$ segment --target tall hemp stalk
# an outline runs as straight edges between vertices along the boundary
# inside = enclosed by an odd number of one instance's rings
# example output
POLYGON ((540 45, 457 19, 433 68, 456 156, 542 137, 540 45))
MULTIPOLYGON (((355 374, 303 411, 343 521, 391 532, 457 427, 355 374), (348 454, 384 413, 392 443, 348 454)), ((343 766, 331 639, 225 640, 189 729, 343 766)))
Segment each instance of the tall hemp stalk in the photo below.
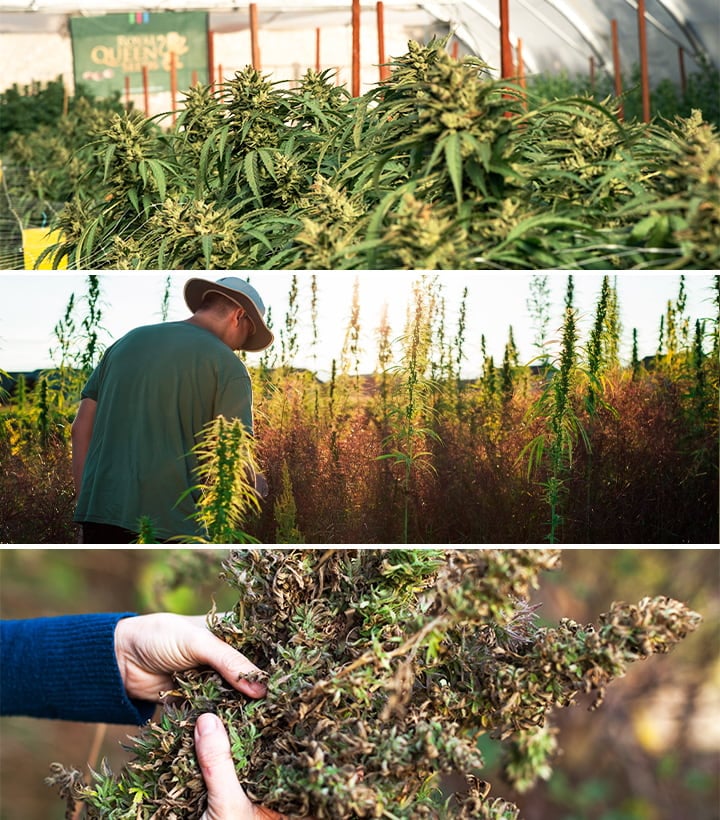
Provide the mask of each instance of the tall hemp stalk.
POLYGON ((429 439, 440 441, 439 435, 432 428, 432 398, 434 386, 427 374, 430 362, 430 351, 432 343, 433 311, 436 301, 434 286, 423 279, 413 285, 413 299, 405 335, 402 340, 404 351, 403 364, 392 370, 399 380, 398 404, 390 410, 390 424, 395 429, 383 440, 383 446, 392 449, 377 458, 381 460, 390 460, 401 469, 399 484, 403 498, 403 518, 402 533, 403 543, 409 543, 410 513, 414 480, 421 470, 433 470, 427 443, 429 439))
POLYGON ((283 461, 281 473, 281 488, 280 493, 274 504, 274 516, 276 523, 275 539, 277 544, 300 544, 305 543, 305 539, 297 524, 297 507, 294 499, 292 482, 287 461, 283 461))
POLYGON ((377 349, 377 371, 380 377, 380 398, 381 412, 380 419, 381 429, 385 431, 388 419, 389 401, 389 379, 388 368, 392 359, 392 349, 391 328, 388 318, 388 306, 386 301, 382 309, 379 325, 376 329, 377 349))
POLYGON ((573 393, 578 378, 577 359, 577 349, 578 335, 575 309, 573 304, 574 292, 573 276, 569 275, 565 300, 565 313, 558 367, 546 389, 531 407, 528 414, 529 418, 543 418, 546 429, 531 441, 521 452, 520 459, 528 457, 528 473, 529 477, 545 465, 546 477, 542 483, 550 513, 548 541, 553 544, 560 540, 564 516, 564 501, 567 491, 566 483, 573 461, 574 448, 580 437, 588 450, 590 445, 585 431, 573 407, 573 393))
POLYGON ((48 412, 62 419, 73 414, 83 386, 93 368, 97 365, 104 348, 103 335, 105 331, 101 323, 103 314, 100 276, 89 274, 86 281, 87 291, 80 301, 76 299, 75 292, 70 295, 63 315, 54 326, 53 332, 57 344, 49 352, 55 366, 47 378, 52 400, 48 402, 48 412), (87 308, 78 325, 76 314, 82 304, 87 308))
POLYGON ((346 376, 352 371, 354 378, 355 386, 358 390, 360 375, 359 371, 361 350, 360 345, 360 303, 359 290, 360 286, 359 277, 355 276, 353 286, 350 317, 349 318, 340 359, 342 376, 346 376))
POLYGON ((455 369, 455 409, 458 421, 461 422, 465 415, 464 384, 461 376, 463 361, 467 358, 464 350, 464 346, 466 339, 466 329, 467 307, 468 288, 466 286, 463 290, 460 306, 458 319, 457 332, 454 341, 455 357, 454 361, 455 369))
POLYGON ((535 332, 532 345, 537 349, 541 367, 546 368, 549 364, 549 359, 547 351, 547 336, 550 319, 550 291, 548 274, 534 274, 531 279, 529 287, 530 295, 526 302, 527 307, 530 314, 535 332))
MULTIPOLYGON (((616 290, 610 285, 609 277, 605 275, 602 281, 601 291, 596 310, 595 319, 587 348, 587 365, 586 376, 588 381, 585 396, 585 407, 588 417, 588 424, 592 426, 600 409, 611 409, 607 403, 602 401, 605 382, 605 373, 612 362, 617 360, 618 337, 617 302, 616 290)), ((586 495, 585 503, 586 541, 593 541, 590 530, 592 517, 594 492, 593 485, 593 474, 594 462, 592 449, 588 447, 585 475, 586 495)))

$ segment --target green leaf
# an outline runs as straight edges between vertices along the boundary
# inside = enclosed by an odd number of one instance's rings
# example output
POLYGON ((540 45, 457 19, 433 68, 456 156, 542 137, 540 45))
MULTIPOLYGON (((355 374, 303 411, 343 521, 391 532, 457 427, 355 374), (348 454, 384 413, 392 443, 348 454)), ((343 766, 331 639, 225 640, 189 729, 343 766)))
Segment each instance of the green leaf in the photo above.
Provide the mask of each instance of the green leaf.
MULTIPOLYGON (((273 151, 263 148, 257 149, 257 154, 268 172, 273 179, 275 178, 273 151)), ((287 155, 292 155, 292 151, 288 150, 286 152, 287 155)))
POLYGON ((213 244, 213 240, 212 236, 208 235, 203 235, 201 238, 202 249, 205 262, 206 269, 209 269, 211 266, 211 259, 213 244))
POLYGON ((133 207, 138 214, 140 210, 138 195, 134 188, 127 191, 127 197, 133 207))
POLYGON ((156 159, 148 159, 147 164, 154 178, 158 188, 158 193, 161 201, 165 199, 166 185, 166 176, 163 167, 163 163, 156 159))
POLYGON ((244 167, 245 177, 249 185, 259 204, 262 205, 262 197, 258 180, 258 151, 251 151, 246 156, 244 162, 244 167))
POLYGON ((455 192, 456 199, 458 204, 462 202, 462 158, 460 144, 460 135, 456 132, 451 132, 444 140, 444 149, 447 167, 455 192))
POLYGON ((107 181, 109 170, 110 165, 112 161, 116 151, 116 144, 112 142, 108 147, 105 153, 104 162, 104 166, 103 181, 107 181))

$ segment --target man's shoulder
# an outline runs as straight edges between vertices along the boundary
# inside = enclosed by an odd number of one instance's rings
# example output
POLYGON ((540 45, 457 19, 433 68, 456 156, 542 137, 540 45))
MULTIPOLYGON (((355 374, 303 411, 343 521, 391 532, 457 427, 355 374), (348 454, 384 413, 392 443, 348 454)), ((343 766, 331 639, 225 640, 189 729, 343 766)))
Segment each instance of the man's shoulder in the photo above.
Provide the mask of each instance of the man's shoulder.
POLYGON ((154 335, 183 334, 189 326, 186 322, 180 321, 174 321, 172 322, 161 322, 139 326, 129 331, 123 338, 144 335, 154 335))
POLYGON ((154 351, 165 356, 172 354, 178 363, 188 363, 192 360, 209 359, 212 363, 235 376, 248 375, 246 366, 228 346, 211 331, 184 321, 173 321, 140 326, 126 333, 113 347, 119 348, 123 356, 140 352, 154 351))
POLYGON ((165 343, 169 342, 180 345, 185 344, 195 347, 216 347, 223 344, 214 334, 192 325, 184 321, 173 321, 145 325, 137 327, 127 332, 119 341, 130 343, 165 343))

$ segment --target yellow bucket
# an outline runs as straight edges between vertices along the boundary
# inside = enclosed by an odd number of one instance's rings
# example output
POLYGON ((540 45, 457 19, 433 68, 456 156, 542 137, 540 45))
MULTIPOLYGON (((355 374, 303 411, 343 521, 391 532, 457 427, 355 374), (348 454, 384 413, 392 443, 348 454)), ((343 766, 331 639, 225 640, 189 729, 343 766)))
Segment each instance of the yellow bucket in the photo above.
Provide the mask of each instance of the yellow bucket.
MULTIPOLYGON (((49 231, 45 228, 27 228, 22 231, 23 240, 24 270, 36 270, 36 261, 44 249, 61 241, 62 235, 60 230, 49 231)), ((67 269, 67 258, 63 256, 56 268, 52 265, 53 253, 44 258, 38 269, 42 270, 67 269)))

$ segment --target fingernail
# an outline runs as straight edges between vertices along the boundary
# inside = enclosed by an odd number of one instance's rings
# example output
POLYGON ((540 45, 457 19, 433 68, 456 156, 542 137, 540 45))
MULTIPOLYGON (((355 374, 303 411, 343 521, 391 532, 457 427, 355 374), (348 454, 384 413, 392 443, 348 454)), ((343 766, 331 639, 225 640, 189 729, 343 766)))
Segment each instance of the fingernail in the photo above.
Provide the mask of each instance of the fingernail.
POLYGON ((203 736, 208 735, 218 730, 220 725, 220 719, 213 713, 206 713, 199 716, 196 723, 196 728, 199 735, 203 736))
POLYGON ((249 691, 249 692, 258 697, 262 696, 266 694, 267 688, 265 684, 257 681, 245 681, 245 684, 249 691))

